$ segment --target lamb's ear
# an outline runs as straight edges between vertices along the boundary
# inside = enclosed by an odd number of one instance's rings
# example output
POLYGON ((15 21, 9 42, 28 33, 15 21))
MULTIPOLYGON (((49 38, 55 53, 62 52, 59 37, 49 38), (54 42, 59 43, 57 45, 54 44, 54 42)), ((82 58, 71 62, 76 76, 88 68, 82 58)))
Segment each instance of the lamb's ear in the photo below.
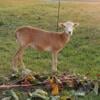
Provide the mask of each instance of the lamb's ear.
POLYGON ((60 23, 57 25, 61 28, 64 28, 65 27, 64 23, 60 23))
POLYGON ((79 23, 74 23, 75 28, 76 27, 79 26, 79 23))

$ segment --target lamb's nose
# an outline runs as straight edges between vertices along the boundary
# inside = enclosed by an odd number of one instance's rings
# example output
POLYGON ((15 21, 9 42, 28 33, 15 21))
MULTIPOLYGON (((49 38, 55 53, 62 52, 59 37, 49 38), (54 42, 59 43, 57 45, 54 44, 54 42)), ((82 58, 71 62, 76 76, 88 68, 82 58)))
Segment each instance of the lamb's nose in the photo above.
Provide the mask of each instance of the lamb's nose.
POLYGON ((71 34, 71 31, 69 31, 69 34, 71 34))

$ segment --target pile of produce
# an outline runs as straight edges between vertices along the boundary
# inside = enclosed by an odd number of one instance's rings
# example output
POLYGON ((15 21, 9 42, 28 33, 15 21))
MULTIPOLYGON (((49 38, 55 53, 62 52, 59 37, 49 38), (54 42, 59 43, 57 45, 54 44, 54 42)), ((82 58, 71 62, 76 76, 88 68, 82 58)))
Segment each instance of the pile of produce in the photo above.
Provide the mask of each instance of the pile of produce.
POLYGON ((99 77, 100 77, 98 74, 98 79, 96 80, 89 79, 89 78, 86 74, 84 77, 80 75, 75 75, 71 73, 66 72, 58 74, 49 75, 45 74, 34 73, 30 72, 26 73, 27 72, 24 72, 20 74, 13 74, 7 77, 1 77, 0 80, 0 100, 74 100, 79 96, 83 97, 88 94, 92 92, 93 92, 97 95, 99 95, 100 93, 100 81, 99 77), (63 94, 64 90, 65 92, 69 92, 71 94, 65 95, 63 94))

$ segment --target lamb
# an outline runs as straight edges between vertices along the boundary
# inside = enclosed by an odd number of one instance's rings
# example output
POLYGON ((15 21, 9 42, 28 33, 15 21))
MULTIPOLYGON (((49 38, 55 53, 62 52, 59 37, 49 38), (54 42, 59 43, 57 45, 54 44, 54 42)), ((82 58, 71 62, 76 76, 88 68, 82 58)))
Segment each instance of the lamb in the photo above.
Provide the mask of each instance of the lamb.
POLYGON ((64 48, 65 44, 67 44, 70 40, 71 37, 73 33, 74 28, 79 25, 79 23, 75 23, 70 21, 62 23, 59 23, 59 27, 63 28, 65 30, 62 32, 53 32, 47 31, 37 28, 35 28, 30 26, 20 27, 21 28, 17 29, 15 35, 16 33, 16 38, 20 45, 20 47, 14 57, 12 62, 13 66, 13 69, 17 71, 18 71, 17 65, 22 65, 22 68, 25 69, 25 66, 23 62, 23 54, 25 49, 29 47, 31 47, 36 50, 42 51, 46 51, 51 53, 52 55, 52 71, 55 72, 57 71, 57 56, 60 51, 64 48))

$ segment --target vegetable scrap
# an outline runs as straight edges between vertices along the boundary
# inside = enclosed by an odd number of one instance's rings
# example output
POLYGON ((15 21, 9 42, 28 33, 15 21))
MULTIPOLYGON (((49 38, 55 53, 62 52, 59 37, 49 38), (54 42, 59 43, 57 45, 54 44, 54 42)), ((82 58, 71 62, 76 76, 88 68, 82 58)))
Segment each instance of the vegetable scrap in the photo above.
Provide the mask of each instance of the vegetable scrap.
POLYGON ((98 75, 97 74, 97 79, 95 80, 90 79, 89 77, 85 76, 84 77, 80 75, 73 75, 75 74, 65 72, 57 75, 52 74, 50 75, 45 74, 33 73, 29 71, 28 72, 28 73, 23 72, 23 74, 13 74, 10 76, 5 78, 1 78, 0 81, 0 100, 22 100, 22 98, 24 98, 23 100, 74 100, 73 97, 74 96, 75 98, 79 97, 83 97, 92 92, 96 93, 95 94, 95 95, 99 95, 100 93, 100 76, 98 75), (70 95, 67 95, 67 92, 64 96, 63 91, 66 91, 70 93, 70 95))

